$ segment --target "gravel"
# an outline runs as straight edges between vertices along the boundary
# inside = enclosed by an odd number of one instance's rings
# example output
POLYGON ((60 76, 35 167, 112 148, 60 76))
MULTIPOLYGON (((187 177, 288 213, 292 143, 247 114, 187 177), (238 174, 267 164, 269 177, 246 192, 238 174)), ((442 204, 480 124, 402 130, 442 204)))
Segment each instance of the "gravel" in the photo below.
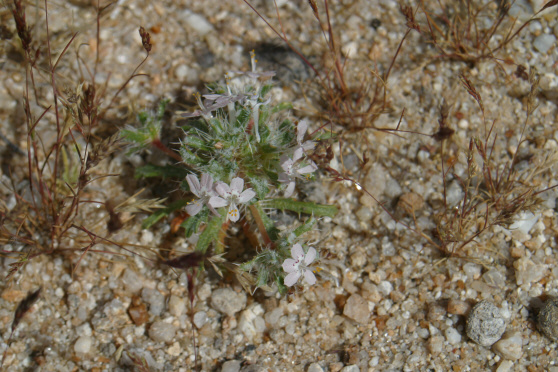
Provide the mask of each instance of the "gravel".
POLYGON ((130 269, 126 269, 122 277, 122 282, 129 293, 135 293, 142 289, 143 285, 142 281, 138 275, 132 270, 130 269))
POLYGON ((165 298, 158 290, 154 289, 147 288, 143 288, 141 294, 143 299, 149 306, 149 312, 155 316, 159 316, 163 311, 165 307, 165 298))
POLYGON ((224 362, 221 369, 221 372, 239 372, 241 367, 241 362, 237 360, 231 360, 224 362))
POLYGON ((473 341, 482 346, 490 346, 500 339, 506 328, 506 321, 501 315, 499 308, 489 301, 481 301, 473 307, 467 319, 467 324, 466 331, 469 338, 473 341))
POLYGON ((216 310, 220 312, 229 316, 234 316, 238 312, 242 310, 246 305, 246 300, 247 298, 245 292, 238 292, 233 290, 229 288, 221 288, 212 292, 211 297, 211 306, 216 310))
POLYGON ((171 295, 168 302, 168 306, 169 312, 170 314, 176 316, 174 317, 179 317, 186 312, 186 299, 184 298, 179 297, 175 295, 171 295))
POLYGON ((558 341, 558 299, 553 298, 546 301, 540 310, 538 316, 537 315, 538 326, 542 333, 546 335, 549 338, 554 341, 558 341))
POLYGON ((92 345, 93 341, 91 337, 87 336, 80 336, 76 341, 74 345, 74 351, 79 354, 86 354, 90 352, 92 345))
POLYGON ((533 44, 534 48, 538 50, 539 52, 544 54, 548 52, 550 48, 554 46, 556 42, 556 38, 554 35, 550 34, 542 34, 537 37, 534 39, 533 44))
POLYGON ((323 368, 317 363, 313 363, 308 366, 307 372, 324 372, 323 368))
POLYGON ((450 327, 445 330, 445 336, 447 341, 452 345, 456 345, 460 343, 462 338, 461 334, 454 328, 450 327))
POLYGON ((371 314, 369 309, 368 302, 358 294, 352 294, 347 300, 344 306, 343 315, 357 322, 362 324, 366 324, 369 319, 371 314))
POLYGON ((199 329, 203 327, 208 321, 209 320, 206 312, 204 311, 200 311, 196 313, 195 312, 193 319, 194 325, 199 329))
POLYGON ((149 328, 148 334, 151 339, 158 342, 170 343, 173 339, 176 333, 176 328, 174 325, 167 323, 163 321, 155 321, 149 328))
POLYGON ((354 365, 349 365, 351 366, 346 366, 343 368, 342 368, 340 372, 360 372, 360 368, 358 366, 354 365))
POLYGON ((504 359, 513 360, 517 360, 523 357, 522 344, 522 337, 520 332, 515 331, 513 332, 507 332, 503 335, 501 339, 493 345, 493 350, 504 359))

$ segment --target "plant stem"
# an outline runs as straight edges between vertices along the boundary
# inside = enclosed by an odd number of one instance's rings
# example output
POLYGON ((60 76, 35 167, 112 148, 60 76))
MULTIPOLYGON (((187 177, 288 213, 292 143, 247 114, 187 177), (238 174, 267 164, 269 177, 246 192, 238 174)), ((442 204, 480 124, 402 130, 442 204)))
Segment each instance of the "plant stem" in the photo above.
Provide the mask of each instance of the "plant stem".
POLYGON ((263 238, 264 242, 265 245, 274 248, 275 246, 274 242, 271 240, 269 236, 265 227, 264 221, 262 219, 258 209, 257 209, 255 205, 249 205, 249 208, 256 222, 256 224, 263 238))
POLYGON ((153 140, 152 145, 174 159, 182 163, 182 159, 179 154, 174 151, 170 149, 166 146, 157 138, 158 139, 153 140))

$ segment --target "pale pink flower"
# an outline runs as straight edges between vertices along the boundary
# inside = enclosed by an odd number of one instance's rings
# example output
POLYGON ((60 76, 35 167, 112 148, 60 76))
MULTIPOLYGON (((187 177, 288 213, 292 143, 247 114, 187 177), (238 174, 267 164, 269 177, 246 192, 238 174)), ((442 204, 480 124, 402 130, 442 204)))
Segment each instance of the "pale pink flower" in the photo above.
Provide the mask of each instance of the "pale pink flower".
POLYGON ((312 141, 308 141, 302 142, 306 133, 308 128, 308 124, 306 120, 302 120, 298 123, 297 130, 297 140, 298 148, 296 149, 302 149, 304 153, 315 148, 316 144, 316 142, 312 141))
POLYGON ((213 213, 217 213, 213 207, 208 203, 211 197, 215 196, 215 193, 213 191, 213 179, 211 175, 207 173, 203 173, 201 176, 201 184, 196 175, 190 174, 186 176, 186 180, 188 183, 191 192, 199 198, 189 203, 186 207, 186 211, 190 216, 194 216, 200 212, 204 204, 207 204, 209 208, 213 213))
POLYGON ((219 208, 229 206, 229 210, 226 218, 234 222, 239 221, 240 215, 238 205, 246 203, 256 196, 256 193, 250 188, 243 191, 244 185, 244 179, 237 177, 232 180, 230 186, 225 183, 221 182, 216 185, 215 189, 220 196, 214 196, 209 199, 209 205, 215 208, 219 208))
POLYGON ((202 116, 205 119, 209 121, 213 117, 212 112, 220 108, 226 107, 231 103, 233 103, 243 98, 245 96, 232 96, 210 95, 204 95, 204 98, 206 98, 205 105, 202 101, 199 93, 195 93, 194 95, 199 105, 200 109, 190 113, 182 113, 181 116, 185 118, 189 118, 202 116))
POLYGON ((296 149, 292 159, 287 155, 281 155, 280 161, 283 172, 279 174, 278 181, 281 183, 288 183, 288 185, 285 193, 285 197, 290 197, 294 191, 297 178, 303 179, 307 179, 309 175, 318 169, 318 168, 314 162, 310 161, 308 165, 301 167, 302 163, 298 161, 303 157, 303 148, 301 147, 296 149))
POLYGON ((286 259, 282 265, 284 271, 289 274, 284 279, 284 284, 289 287, 293 286, 299 280, 301 276, 304 276, 304 281, 310 285, 315 284, 316 278, 312 270, 308 266, 315 260, 317 253, 314 247, 310 247, 305 255, 302 247, 299 243, 295 243, 291 249, 292 260, 291 258, 286 259))

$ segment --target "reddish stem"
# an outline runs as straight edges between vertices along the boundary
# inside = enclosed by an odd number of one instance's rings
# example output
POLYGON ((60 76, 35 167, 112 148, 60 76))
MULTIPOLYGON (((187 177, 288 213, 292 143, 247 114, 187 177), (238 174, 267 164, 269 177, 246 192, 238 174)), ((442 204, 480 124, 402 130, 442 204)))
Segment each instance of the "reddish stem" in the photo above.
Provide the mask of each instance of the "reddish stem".
POLYGON ((158 139, 153 140, 152 145, 162 151, 169 156, 176 160, 182 163, 182 159, 179 154, 174 151, 170 149, 166 146, 157 138, 158 139))

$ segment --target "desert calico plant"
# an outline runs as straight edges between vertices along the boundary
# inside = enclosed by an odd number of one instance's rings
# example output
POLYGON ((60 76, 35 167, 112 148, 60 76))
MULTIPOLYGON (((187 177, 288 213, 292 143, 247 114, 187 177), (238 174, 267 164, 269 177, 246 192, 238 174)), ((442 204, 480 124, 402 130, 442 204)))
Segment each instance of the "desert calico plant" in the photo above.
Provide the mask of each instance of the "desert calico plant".
POLYGON ((187 119, 182 128, 184 132, 177 151, 166 148, 160 139, 163 116, 167 102, 163 101, 155 113, 144 112, 139 115, 139 127, 122 130, 122 136, 129 141, 133 152, 152 147, 158 148, 180 162, 172 166, 147 165, 137 169, 136 175, 140 177, 163 177, 177 180, 188 195, 145 219, 144 227, 148 228, 158 220, 174 212, 185 211, 186 217, 181 224, 187 237, 198 235, 195 251, 182 261, 189 265, 203 263, 206 257, 213 264, 232 270, 246 289, 277 287, 282 292, 298 283, 315 284, 318 256, 317 249, 306 244, 302 236, 316 224, 316 217, 333 216, 337 211, 335 207, 292 199, 298 183, 314 179, 319 167, 309 158, 318 141, 325 138, 327 134, 309 136, 307 121, 291 121, 284 112, 293 107, 288 103, 274 104, 271 94, 273 72, 257 72, 255 56, 251 53, 252 69, 247 72, 228 72, 224 85, 215 84, 210 87, 212 93, 202 96, 196 92, 199 109, 178 115, 187 119), (230 263, 224 260, 226 247, 225 240, 228 228, 234 223, 241 223, 244 232, 258 253, 245 263, 230 263), (268 214, 271 210, 289 210, 300 215, 311 215, 289 230, 280 232, 268 214))

